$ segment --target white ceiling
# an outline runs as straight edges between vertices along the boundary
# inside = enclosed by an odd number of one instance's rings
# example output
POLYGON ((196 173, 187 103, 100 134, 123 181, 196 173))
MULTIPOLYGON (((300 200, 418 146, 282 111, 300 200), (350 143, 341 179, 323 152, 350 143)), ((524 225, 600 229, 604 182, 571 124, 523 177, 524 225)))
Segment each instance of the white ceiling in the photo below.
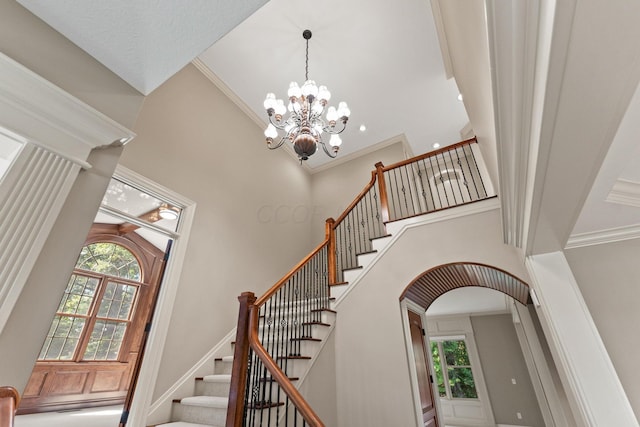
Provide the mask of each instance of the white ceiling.
POLYGON ((267 1, 263 0, 190 0, 181 2, 153 0, 110 0, 106 1, 92 0, 16 0, 22 5, 87 52, 146 96, 267 1))
POLYGON ((505 313, 510 311, 510 303, 513 299, 498 291, 482 287, 477 287, 469 286, 452 290, 438 297, 429 307, 426 312, 427 316, 434 316, 460 314, 505 313))

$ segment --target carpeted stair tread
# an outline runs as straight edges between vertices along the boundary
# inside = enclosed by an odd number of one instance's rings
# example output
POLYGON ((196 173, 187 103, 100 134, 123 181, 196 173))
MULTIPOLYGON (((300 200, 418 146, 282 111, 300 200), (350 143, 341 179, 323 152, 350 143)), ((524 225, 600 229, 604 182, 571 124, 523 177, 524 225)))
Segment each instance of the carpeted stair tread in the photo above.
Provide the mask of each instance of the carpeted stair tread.
POLYGON ((180 400, 180 403, 184 405, 204 407, 215 408, 227 408, 228 404, 228 397, 206 396, 190 396, 192 397, 187 397, 180 400))
POLYGON ((203 377, 203 381, 206 382, 229 383, 230 383, 231 379, 231 374, 215 374, 213 375, 207 375, 203 377))

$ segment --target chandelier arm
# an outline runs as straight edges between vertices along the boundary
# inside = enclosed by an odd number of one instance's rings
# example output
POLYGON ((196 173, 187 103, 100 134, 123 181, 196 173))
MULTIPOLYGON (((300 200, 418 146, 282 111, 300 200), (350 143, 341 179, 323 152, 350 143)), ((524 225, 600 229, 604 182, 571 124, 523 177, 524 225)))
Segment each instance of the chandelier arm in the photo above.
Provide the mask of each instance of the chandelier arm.
POLYGON ((324 142, 320 139, 317 140, 317 141, 322 147, 326 155, 327 155, 331 158, 336 158, 337 154, 337 152, 333 153, 327 148, 324 142))
POLYGON ((282 130, 286 129, 285 128, 286 121, 282 121, 278 122, 277 119, 276 121, 273 115, 270 115, 269 118, 270 125, 271 124, 278 129, 282 130))
POLYGON ((267 146, 269 149, 273 150, 277 149, 282 146, 286 139, 287 139, 285 135, 284 137, 283 135, 276 145, 272 145, 271 143, 268 143, 267 146))
POLYGON ((346 128, 346 122, 341 122, 342 124, 342 128, 339 130, 335 130, 335 127, 325 126, 322 130, 330 134, 341 134, 346 128))

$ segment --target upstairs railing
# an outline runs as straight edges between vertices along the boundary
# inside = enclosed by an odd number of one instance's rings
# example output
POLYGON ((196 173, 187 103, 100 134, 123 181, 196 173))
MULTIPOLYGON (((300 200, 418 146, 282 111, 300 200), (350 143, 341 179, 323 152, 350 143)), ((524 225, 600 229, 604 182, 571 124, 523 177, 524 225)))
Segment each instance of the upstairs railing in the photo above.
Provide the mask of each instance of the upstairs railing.
POLYGON ((292 383, 292 360, 310 358, 301 351, 304 341, 313 341, 312 330, 313 326, 322 326, 323 313, 330 311, 330 286, 344 283, 343 271, 357 267, 357 255, 372 252, 372 240, 386 235, 385 223, 474 202, 494 196, 488 181, 483 178, 475 154, 477 143, 475 138, 386 167, 381 162, 377 164, 369 183, 337 220, 327 219, 325 240, 261 298, 257 299, 250 291, 239 296, 240 308, 226 427, 283 426, 305 426, 320 427, 324 425, 292 383))
POLYGON ((10 386, 0 387, 0 427, 13 427, 14 425, 15 414, 20 400, 19 394, 15 388, 10 386))

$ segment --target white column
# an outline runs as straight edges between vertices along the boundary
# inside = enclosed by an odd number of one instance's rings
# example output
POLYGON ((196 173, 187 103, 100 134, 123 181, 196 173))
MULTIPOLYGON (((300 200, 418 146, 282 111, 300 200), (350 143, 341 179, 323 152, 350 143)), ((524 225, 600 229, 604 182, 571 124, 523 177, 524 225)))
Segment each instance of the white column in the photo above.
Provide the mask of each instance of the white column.
POLYGON ((28 143, 22 150, 0 186, 0 248, 5 248, 0 254, 0 331, 2 330, 43 245, 56 219, 77 175, 80 170, 80 166, 45 149, 28 143))
POLYGON ((532 286, 540 304, 537 311, 577 422, 581 426, 599 426, 634 427, 639 425, 626 395, 565 257, 561 251, 526 257, 526 262, 532 281, 532 286))
POLYGON ((0 133, 4 137, 14 139, 24 146, 0 182, 0 334, 3 329, 81 168, 90 169, 91 165, 87 161, 92 150, 101 147, 124 144, 133 138, 133 133, 96 110, 78 100, 0 52, 0 133))

